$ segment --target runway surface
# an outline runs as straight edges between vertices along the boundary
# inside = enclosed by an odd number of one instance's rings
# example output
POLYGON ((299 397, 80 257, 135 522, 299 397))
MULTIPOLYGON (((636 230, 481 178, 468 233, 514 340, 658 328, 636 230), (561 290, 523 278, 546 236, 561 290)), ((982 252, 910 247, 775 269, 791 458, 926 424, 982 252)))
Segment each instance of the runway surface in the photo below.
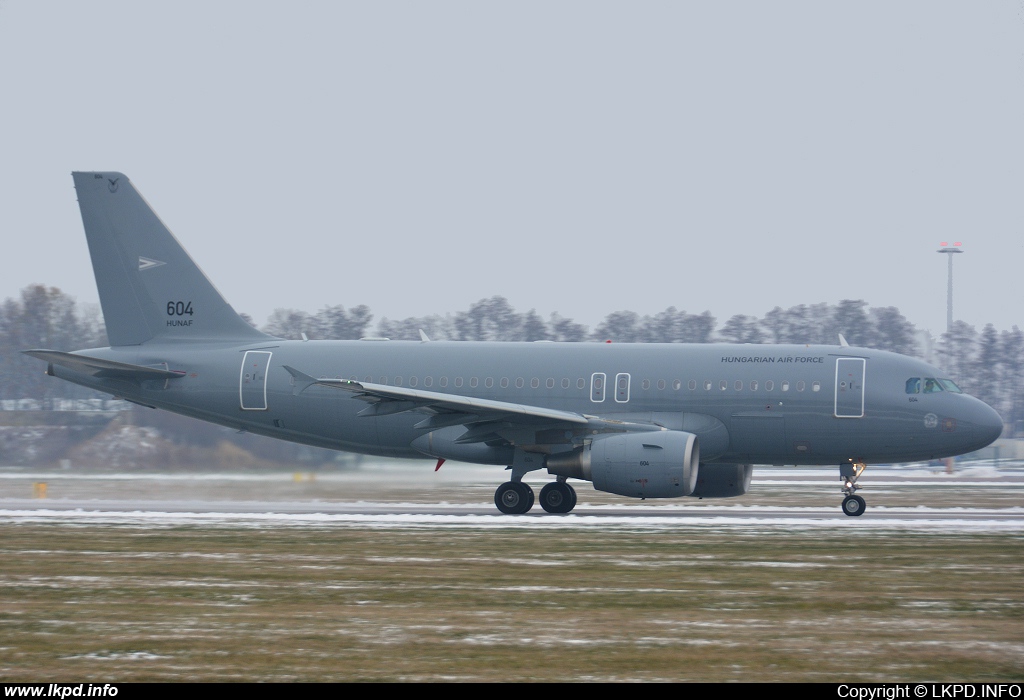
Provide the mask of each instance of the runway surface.
MULTIPOLYGON (((835 528, 919 530, 929 532, 1024 532, 1024 473, 1015 469, 1000 470, 979 464, 948 474, 936 469, 875 469, 861 478, 869 510, 858 519, 842 515, 835 473, 831 469, 757 468, 749 495, 725 500, 674 499, 641 501, 597 493, 587 484, 573 481, 581 501, 571 515, 550 515, 537 506, 526 516, 502 516, 493 505, 492 491, 504 476, 500 470, 455 464, 435 473, 421 463, 384 462, 349 471, 238 473, 218 471, 185 473, 44 471, 0 467, 0 522, 68 522, 170 526, 175 524, 281 526, 293 525, 405 527, 710 527, 835 528), (45 484, 45 497, 38 497, 40 484, 45 484)), ((545 481, 544 475, 536 475, 535 492, 545 481)))

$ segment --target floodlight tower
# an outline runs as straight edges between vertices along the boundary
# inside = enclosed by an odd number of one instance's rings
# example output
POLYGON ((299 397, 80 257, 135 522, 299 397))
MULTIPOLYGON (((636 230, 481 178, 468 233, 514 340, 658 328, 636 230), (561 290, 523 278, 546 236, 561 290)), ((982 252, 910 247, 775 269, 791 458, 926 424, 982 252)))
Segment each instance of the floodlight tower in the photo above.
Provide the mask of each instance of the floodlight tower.
POLYGON ((947 297, 947 333, 951 331, 951 327, 953 322, 953 254, 963 253, 961 242, 955 242, 950 246, 946 241, 939 244, 943 247, 936 252, 948 254, 948 274, 947 297))

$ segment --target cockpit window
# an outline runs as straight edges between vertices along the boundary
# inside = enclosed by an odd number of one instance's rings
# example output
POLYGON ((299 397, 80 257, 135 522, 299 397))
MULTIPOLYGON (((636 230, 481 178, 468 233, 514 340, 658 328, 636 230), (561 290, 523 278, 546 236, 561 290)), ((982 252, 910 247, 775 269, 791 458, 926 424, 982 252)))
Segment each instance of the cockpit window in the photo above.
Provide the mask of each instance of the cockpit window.
POLYGON ((906 394, 915 394, 920 393, 921 385, 921 378, 911 378, 906 381, 906 394))
POLYGON ((951 380, 942 378, 938 379, 938 381, 945 390, 954 393, 963 393, 961 389, 951 380))
POLYGON ((934 393, 941 392, 942 388, 938 381, 934 378, 924 378, 924 388, 923 393, 934 393))

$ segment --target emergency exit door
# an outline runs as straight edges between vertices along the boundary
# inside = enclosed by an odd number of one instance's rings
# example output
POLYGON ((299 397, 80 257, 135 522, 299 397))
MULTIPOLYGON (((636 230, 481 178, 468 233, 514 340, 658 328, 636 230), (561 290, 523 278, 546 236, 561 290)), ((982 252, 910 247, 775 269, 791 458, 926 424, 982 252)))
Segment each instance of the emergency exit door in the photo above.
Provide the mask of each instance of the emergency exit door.
POLYGON ((267 394, 266 389, 267 371, 272 353, 267 351, 249 351, 244 354, 240 375, 240 405, 243 410, 267 410, 267 394))

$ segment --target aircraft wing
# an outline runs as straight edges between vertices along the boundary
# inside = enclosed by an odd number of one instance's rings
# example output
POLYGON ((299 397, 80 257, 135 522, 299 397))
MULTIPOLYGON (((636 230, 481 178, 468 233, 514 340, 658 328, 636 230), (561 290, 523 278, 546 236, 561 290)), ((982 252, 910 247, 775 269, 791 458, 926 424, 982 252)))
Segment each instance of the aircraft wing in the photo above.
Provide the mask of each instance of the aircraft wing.
POLYGON ((185 375, 185 371, 175 371, 108 360, 59 351, 40 349, 22 351, 24 354, 79 372, 98 377, 135 380, 154 380, 179 378, 185 375))
POLYGON ((335 378, 315 378, 291 367, 283 366, 293 376, 295 396, 312 386, 325 386, 347 391, 370 404, 357 415, 377 416, 416 411, 430 415, 415 425, 417 429, 430 430, 457 425, 465 425, 469 430, 456 441, 462 443, 487 441, 509 429, 521 428, 550 429, 561 427, 571 429, 584 427, 602 432, 613 430, 617 432, 663 430, 660 426, 644 423, 628 423, 575 412, 523 404, 335 378))

